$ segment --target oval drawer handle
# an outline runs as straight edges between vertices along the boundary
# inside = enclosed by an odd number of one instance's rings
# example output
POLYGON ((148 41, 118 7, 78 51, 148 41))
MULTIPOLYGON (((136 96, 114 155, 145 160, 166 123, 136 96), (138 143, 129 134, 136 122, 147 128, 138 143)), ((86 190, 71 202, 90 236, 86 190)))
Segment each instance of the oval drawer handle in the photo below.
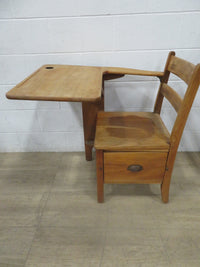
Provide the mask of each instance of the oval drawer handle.
POLYGON ((134 165, 130 165, 127 167, 127 171, 128 170, 132 172, 138 172, 144 169, 143 168, 141 165, 136 165, 132 164, 134 165))

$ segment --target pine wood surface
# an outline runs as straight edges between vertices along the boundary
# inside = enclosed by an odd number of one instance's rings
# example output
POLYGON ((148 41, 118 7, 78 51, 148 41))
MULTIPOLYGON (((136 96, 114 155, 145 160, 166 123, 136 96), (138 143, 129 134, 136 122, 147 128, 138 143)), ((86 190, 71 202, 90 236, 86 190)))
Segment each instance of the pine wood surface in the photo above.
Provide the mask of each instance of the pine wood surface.
POLYGON ((180 108, 175 121, 171 134, 170 139, 171 147, 169 153, 169 154, 166 165, 167 166, 167 170, 165 173, 161 187, 162 198, 163 202, 167 203, 169 199, 169 192, 171 177, 175 160, 178 148, 186 122, 194 100, 198 89, 200 84, 200 64, 197 64, 194 69, 192 74, 191 75, 187 90, 185 94, 180 108))
MULTIPOLYGON (((127 68, 107 67, 74 66, 68 65, 44 65, 31 75, 8 92, 6 96, 11 99, 65 101, 83 102, 83 110, 84 130, 86 150, 86 159, 91 160, 92 156, 92 149, 95 132, 96 118, 98 110, 103 110, 104 103, 103 96, 103 80, 120 78, 125 75, 157 76, 161 81, 154 108, 154 112, 112 112, 100 112, 98 116, 95 143, 95 147, 97 150, 97 181, 98 201, 103 203, 104 164, 104 155, 110 151, 115 154, 112 158, 116 159, 118 152, 125 153, 122 158, 128 160, 128 153, 138 153, 151 152, 154 159, 152 163, 153 169, 160 160, 162 162, 163 155, 165 154, 165 160, 166 167, 160 175, 158 180, 157 174, 151 176, 151 170, 149 170, 150 175, 149 182, 157 182, 161 183, 162 202, 168 202, 170 182, 174 163, 177 151, 184 128, 191 108, 200 83, 200 64, 196 65, 175 56, 175 52, 171 51, 168 56, 164 72, 148 71, 127 68), (160 117, 160 113, 164 96, 168 99, 177 112, 177 116, 170 136, 160 117), (176 75, 188 84, 187 90, 183 99, 170 87, 167 84, 171 72, 176 75), (155 157, 160 154, 159 160, 155 160, 155 157)), ((115 173, 110 175, 115 183, 115 174, 121 173, 114 167, 115 173)), ((144 165, 148 164, 151 159, 147 156, 144 165)), ((145 183, 145 177, 142 179, 141 183, 145 183)), ((105 167, 112 170, 112 167, 105 167)))
MULTIPOLYGON (((95 147, 104 154, 104 183, 161 183, 161 193, 163 202, 167 203, 169 199, 169 190, 172 173, 177 151, 186 122, 196 94, 200 83, 200 64, 196 65, 175 56, 175 52, 171 51, 168 56, 163 75, 159 77, 161 82, 159 88, 155 104, 153 113, 121 112, 99 112, 97 120, 97 125, 95 141, 95 147), (177 116, 170 135, 165 128, 160 117, 160 113, 164 96, 170 102, 177 112, 177 116), (167 85, 170 73, 171 72, 176 75, 189 85, 183 98, 180 97, 174 89, 167 85), (141 167, 141 165, 146 167, 136 173, 135 167, 141 167), (133 164, 131 167, 134 172, 132 176, 128 164, 133 164), (162 162, 164 167, 161 168, 157 165, 162 162), (140 153, 146 153, 144 156, 140 156, 140 153), (166 151, 162 155, 161 151, 166 151)), ((102 191, 97 188, 99 198, 102 198, 102 191)), ((101 178, 98 174, 97 181, 101 178)))
POLYGON ((159 115, 151 112, 99 112, 98 114, 96 131, 95 142, 95 148, 98 149, 113 151, 169 151, 169 141, 170 136, 159 115))
POLYGON ((102 80, 104 74, 106 79, 113 79, 121 77, 126 74, 133 75, 138 75, 155 76, 162 77, 163 73, 161 72, 156 72, 132 69, 125 68, 105 67, 98 67, 67 65, 44 65, 31 75, 23 81, 17 85, 6 94, 7 98, 13 99, 34 100, 63 101, 68 101, 79 102, 88 101, 92 102, 95 101, 99 101, 101 97, 102 85, 102 80))
POLYGON ((97 199, 99 203, 102 203, 104 200, 104 169, 103 164, 104 166, 103 151, 101 150, 96 150, 96 170, 98 179, 97 180, 97 199))
POLYGON ((8 92, 6 96, 13 99, 36 100, 64 101, 93 101, 100 100, 101 96, 102 82, 102 76, 100 71, 98 67, 88 67, 74 66, 54 65, 44 65, 37 71, 15 87, 8 92), (54 69, 46 69, 50 66, 54 69))
POLYGON ((83 102, 82 104, 83 124, 84 132, 85 148, 85 152, 86 160, 90 161, 91 159, 92 161, 92 150, 94 143, 95 134, 96 128, 96 123, 97 115, 98 111, 103 110, 104 110, 104 97, 102 96, 101 100, 97 102, 83 102))
POLYGON ((188 84, 192 76, 192 74, 195 68, 195 65, 190 62, 189 62, 185 60, 175 56, 174 54, 171 58, 170 62, 168 66, 168 70, 176 75, 188 84))
POLYGON ((117 184, 132 183, 144 184, 155 183, 161 183, 163 178, 163 173, 164 175, 166 161, 168 153, 166 152, 156 152, 158 153, 152 152, 104 152, 104 183, 119 183, 117 184), (142 168, 142 170, 134 172, 127 169, 131 165, 140 165, 142 168))
POLYGON ((177 112, 178 112, 181 106, 182 102, 182 98, 180 96, 175 90, 165 83, 163 83, 161 88, 161 92, 164 97, 168 100, 177 112))
POLYGON ((163 77, 162 77, 158 92, 154 107, 154 112, 160 114, 163 101, 164 96, 163 95, 161 92, 162 87, 163 83, 167 83, 169 79, 170 74, 170 70, 169 72, 168 67, 170 63, 171 58, 176 55, 174 51, 170 51, 168 55, 168 57, 165 65, 163 77))

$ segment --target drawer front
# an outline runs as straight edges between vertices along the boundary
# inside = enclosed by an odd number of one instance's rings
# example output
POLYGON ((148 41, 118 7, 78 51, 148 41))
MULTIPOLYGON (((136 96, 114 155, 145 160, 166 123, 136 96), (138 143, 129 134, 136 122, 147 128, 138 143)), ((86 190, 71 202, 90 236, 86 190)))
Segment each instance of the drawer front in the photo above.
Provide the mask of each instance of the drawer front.
POLYGON ((141 183, 145 184, 152 183, 161 183, 164 175, 167 156, 168 153, 164 152, 106 152, 104 154, 104 183, 141 183))

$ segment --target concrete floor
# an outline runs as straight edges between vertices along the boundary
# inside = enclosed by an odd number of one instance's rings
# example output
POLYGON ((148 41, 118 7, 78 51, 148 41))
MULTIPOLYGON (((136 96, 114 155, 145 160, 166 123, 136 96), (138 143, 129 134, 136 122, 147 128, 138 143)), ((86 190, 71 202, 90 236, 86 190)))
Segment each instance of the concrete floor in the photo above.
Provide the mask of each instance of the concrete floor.
POLYGON ((84 153, 0 153, 0 266, 26 266, 43 267, 57 266, 106 267, 111 266, 116 267, 131 266, 200 266, 200 153, 178 153, 172 180, 169 203, 164 205, 161 201, 159 185, 105 185, 105 204, 98 204, 96 200, 96 184, 95 161, 85 162, 84 153))

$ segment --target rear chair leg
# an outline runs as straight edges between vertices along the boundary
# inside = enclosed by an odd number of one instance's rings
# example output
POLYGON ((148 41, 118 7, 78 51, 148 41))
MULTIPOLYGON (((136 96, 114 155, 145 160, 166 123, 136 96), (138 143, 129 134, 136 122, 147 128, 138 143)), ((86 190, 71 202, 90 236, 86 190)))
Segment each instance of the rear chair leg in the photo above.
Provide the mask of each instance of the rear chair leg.
POLYGON ((96 165, 97 181, 97 199, 99 203, 103 203, 104 201, 104 174, 103 157, 103 151, 101 150, 96 150, 96 165))

